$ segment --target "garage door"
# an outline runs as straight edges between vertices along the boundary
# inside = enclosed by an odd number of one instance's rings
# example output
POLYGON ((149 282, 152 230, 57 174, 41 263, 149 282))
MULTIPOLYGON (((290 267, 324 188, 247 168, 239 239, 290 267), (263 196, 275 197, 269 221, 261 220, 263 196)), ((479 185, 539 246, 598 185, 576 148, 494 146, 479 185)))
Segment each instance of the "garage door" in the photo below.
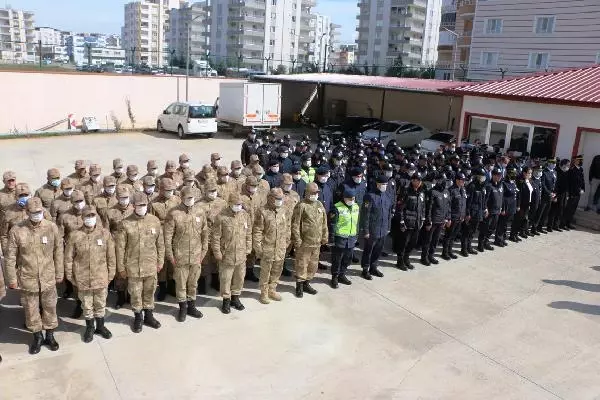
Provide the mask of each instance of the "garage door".
POLYGON ((600 153, 600 133, 597 132, 583 131, 580 142, 578 154, 584 154, 584 164, 583 164, 586 186, 586 193, 581 199, 579 205, 580 207, 584 207, 587 203, 589 192, 589 168, 594 157, 600 153))

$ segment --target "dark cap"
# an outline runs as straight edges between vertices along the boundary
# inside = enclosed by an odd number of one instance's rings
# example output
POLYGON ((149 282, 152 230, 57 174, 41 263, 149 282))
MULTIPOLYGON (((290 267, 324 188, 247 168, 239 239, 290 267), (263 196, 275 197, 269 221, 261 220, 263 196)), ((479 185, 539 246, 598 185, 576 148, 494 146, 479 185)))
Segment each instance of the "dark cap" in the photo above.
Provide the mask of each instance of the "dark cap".
POLYGON ((352 198, 356 196, 356 190, 352 188, 347 187, 344 189, 343 196, 345 198, 352 198))
POLYGON ((316 173, 318 175, 327 175, 325 174, 329 173, 330 169, 327 165, 323 165, 317 168, 316 173))

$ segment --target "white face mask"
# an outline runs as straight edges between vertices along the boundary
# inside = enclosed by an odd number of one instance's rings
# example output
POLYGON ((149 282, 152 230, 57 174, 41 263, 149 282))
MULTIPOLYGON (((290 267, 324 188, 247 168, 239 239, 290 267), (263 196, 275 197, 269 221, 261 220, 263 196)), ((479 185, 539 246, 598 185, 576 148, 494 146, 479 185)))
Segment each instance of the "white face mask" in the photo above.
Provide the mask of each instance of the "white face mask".
POLYGON ((312 163, 311 161, 306 161, 302 164, 306 167, 311 167, 312 163))
POLYGON ((119 198, 118 201, 121 206, 128 206, 130 202, 130 198, 129 197, 125 197, 123 198, 119 198))
POLYGON ((385 175, 387 178, 391 178, 393 174, 392 171, 387 171, 386 170, 385 175))
POLYGON ((328 177, 326 176, 319 176, 318 179, 319 182, 322 183, 326 183, 328 179, 328 177))
POLYGON ((257 187, 251 186, 247 188, 247 189, 249 193, 253 194, 257 191, 257 187))
POLYGON ((353 200, 347 200, 345 199, 344 201, 346 205, 350 207, 354 205, 355 201, 353 200))
POLYGON ((236 177, 239 177, 241 174, 241 170, 242 172, 241 168, 236 168, 232 170, 232 175, 236 177))
POLYGON ((213 166, 220 166, 221 163, 220 160, 215 160, 212 162, 213 166))
POLYGON ((87 217, 83 219, 84 225, 87 227, 94 227, 96 224, 96 217, 94 216, 92 217, 87 217))
POLYGON ((149 195, 153 194, 155 190, 155 186, 148 186, 144 188, 145 192, 145 193, 149 195))
POLYGON ((128 176, 129 180, 133 181, 131 182, 136 182, 138 179, 138 175, 136 174, 137 175, 132 175, 128 176))
POLYGON ((35 213, 31 213, 29 216, 29 217, 32 222, 37 223, 41 222, 44 216, 43 217, 43 212, 39 212, 35 213))
POLYGON ((168 199, 172 197, 174 193, 174 191, 170 190, 169 191, 165 191, 164 196, 168 199))
POLYGON ((111 195, 115 193, 116 187, 114 186, 107 186, 109 187, 105 187, 104 190, 105 193, 111 195))
POLYGON ((227 183, 229 181, 229 177, 230 176, 227 175, 219 177, 220 182, 223 183, 227 183))
POLYGON ((274 173, 278 173, 279 171, 279 166, 274 166, 269 169, 274 173))
POLYGON ((568 166, 565 166, 561 167, 561 169, 563 172, 567 172, 569 169, 569 167, 568 166))
POLYGON ((135 206, 135 213, 139 216, 145 216, 147 212, 147 206, 145 205, 143 206, 135 206))
POLYGON ((360 177, 354 177, 352 178, 353 180, 356 184, 360 184, 362 182, 362 178, 360 177))
POLYGON ((284 192, 288 192, 291 191, 292 187, 292 185, 285 185, 284 187, 283 185, 283 190, 284 192))
POLYGON ((147 171, 150 176, 157 176, 158 172, 158 170, 156 169, 151 169, 147 171))
POLYGON ((314 202, 318 200, 318 194, 312 194, 314 195, 309 195, 308 198, 311 202, 314 202))
POLYGON ((411 178, 412 176, 413 175, 417 172, 414 170, 409 170, 408 173, 408 174, 411 178))
POLYGON ((74 207, 78 210, 82 210, 85 206, 85 201, 78 201, 74 203, 74 207))
POLYGON ((387 185, 383 184, 382 185, 378 185, 379 190, 382 192, 386 192, 387 188, 387 185))
POLYGON ((185 198, 184 200, 184 204, 188 207, 192 207, 195 203, 195 198, 191 197, 192 198, 185 198))
POLYGON ((477 178, 480 183, 484 183, 486 181, 486 177, 484 176, 478 176, 477 178))
POLYGON ((275 202, 274 203, 275 207, 281 207, 283 204, 283 200, 277 199, 273 201, 275 202))
POLYGON ((71 197, 72 193, 73 193, 73 189, 65 189, 64 191, 63 189, 63 194, 67 197, 71 197))
POLYGON ((293 175, 293 179, 296 181, 300 180, 301 179, 301 175, 299 174, 295 175, 293 175))
POLYGON ((101 177, 100 175, 95 175, 97 176, 93 176, 91 177, 93 182, 97 183, 99 182, 101 177))
POLYGON ((255 176, 259 182, 263 177, 265 175, 261 174, 259 175, 255 175, 255 176))
POLYGON ((187 169, 188 167, 189 169, 189 164, 190 166, 189 162, 182 162, 184 163, 180 163, 181 168, 187 169))
POLYGON ((121 167, 116 168, 114 170, 115 174, 120 176, 123 172, 123 168, 121 167))
POLYGON ((290 155, 286 152, 282 153, 281 152, 281 156, 282 158, 286 158, 290 155))
POLYGON ((216 191, 212 191, 207 193, 207 197, 210 199, 214 199, 213 200, 217 198, 217 193, 216 191))
POLYGON ((238 204, 234 205, 231 206, 232 211, 236 213, 241 211, 242 209, 242 205, 238 204))
POLYGON ((541 178, 542 174, 542 172, 541 172, 535 171, 537 172, 534 172, 533 176, 538 179, 541 178))

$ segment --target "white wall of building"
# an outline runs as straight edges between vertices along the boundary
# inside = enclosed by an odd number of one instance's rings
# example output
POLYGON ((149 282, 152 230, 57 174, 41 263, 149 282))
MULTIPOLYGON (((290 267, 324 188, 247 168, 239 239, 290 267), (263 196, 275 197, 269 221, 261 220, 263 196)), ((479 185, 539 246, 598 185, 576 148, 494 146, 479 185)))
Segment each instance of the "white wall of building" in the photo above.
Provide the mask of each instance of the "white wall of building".
POLYGON ((442 0, 428 0, 427 9, 427 14, 425 23, 425 27, 423 35, 423 50, 421 64, 425 66, 436 65, 438 52, 437 49, 439 40, 442 4, 442 0))

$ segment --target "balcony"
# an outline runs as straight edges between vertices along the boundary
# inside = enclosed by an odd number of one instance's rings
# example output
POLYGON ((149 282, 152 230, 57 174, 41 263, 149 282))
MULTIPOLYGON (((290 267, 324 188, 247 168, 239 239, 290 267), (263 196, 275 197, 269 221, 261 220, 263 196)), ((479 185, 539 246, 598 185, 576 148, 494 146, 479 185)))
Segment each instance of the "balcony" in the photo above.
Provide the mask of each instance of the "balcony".
POLYGON ((441 31, 439 35, 439 41, 438 46, 455 46, 456 44, 457 39, 455 34, 445 31, 441 31))
POLYGON ((250 29, 246 29, 242 31, 243 36, 258 37, 263 38, 265 33, 264 30, 250 29))
POLYGON ((242 2, 242 5, 248 9, 265 10, 266 6, 266 5, 264 1, 254 0, 247 0, 242 2))

